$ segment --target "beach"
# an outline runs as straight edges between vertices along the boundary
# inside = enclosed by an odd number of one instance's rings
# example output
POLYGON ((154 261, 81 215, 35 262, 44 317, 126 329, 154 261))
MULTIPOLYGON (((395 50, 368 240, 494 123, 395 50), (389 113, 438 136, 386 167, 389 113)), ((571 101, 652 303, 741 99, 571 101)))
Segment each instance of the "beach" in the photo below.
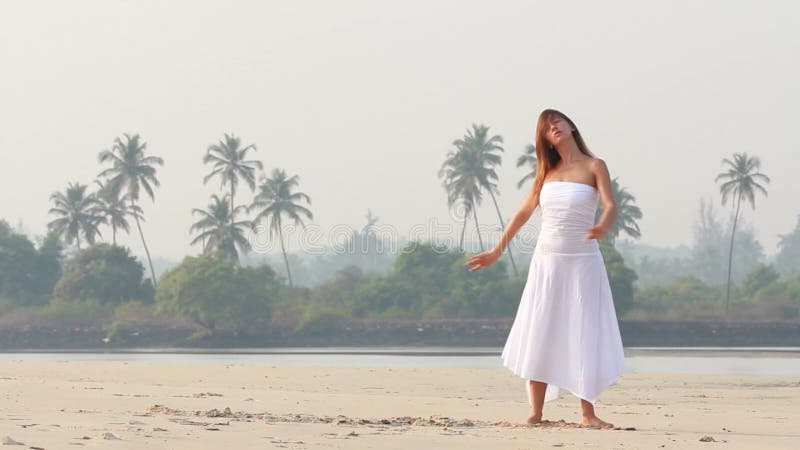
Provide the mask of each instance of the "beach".
POLYGON ((215 364, 157 364, 133 362, 64 362, 0 361, 0 438, 8 448, 209 449, 232 448, 347 449, 419 449, 625 448, 703 448, 750 449, 795 448, 800 440, 800 381, 795 377, 724 375, 626 373, 600 397, 595 407, 599 416, 615 425, 613 431, 580 427, 580 400, 569 394, 545 405, 543 424, 523 426, 528 410, 523 381, 506 370, 482 369, 235 365, 215 364))

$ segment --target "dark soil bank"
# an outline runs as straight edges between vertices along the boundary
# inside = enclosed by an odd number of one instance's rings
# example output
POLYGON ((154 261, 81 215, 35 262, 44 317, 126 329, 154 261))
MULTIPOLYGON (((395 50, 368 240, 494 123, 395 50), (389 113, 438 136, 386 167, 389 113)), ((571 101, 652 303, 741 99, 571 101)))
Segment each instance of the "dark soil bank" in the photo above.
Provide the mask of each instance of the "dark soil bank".
MULTIPOLYGON (((111 327, 95 326, 76 328, 61 328, 56 324, 44 326, 0 329, 0 349, 8 350, 39 349, 113 349, 159 347, 204 347, 208 348, 334 346, 476 346, 503 347, 512 319, 457 320, 381 321, 367 321, 330 325, 325 330, 303 331, 272 329, 256 334, 217 333, 209 335, 188 327, 153 327, 145 325, 127 325, 111 327)), ((629 347, 710 346, 800 346, 800 323, 651 322, 621 321, 620 325, 624 346, 629 347)))

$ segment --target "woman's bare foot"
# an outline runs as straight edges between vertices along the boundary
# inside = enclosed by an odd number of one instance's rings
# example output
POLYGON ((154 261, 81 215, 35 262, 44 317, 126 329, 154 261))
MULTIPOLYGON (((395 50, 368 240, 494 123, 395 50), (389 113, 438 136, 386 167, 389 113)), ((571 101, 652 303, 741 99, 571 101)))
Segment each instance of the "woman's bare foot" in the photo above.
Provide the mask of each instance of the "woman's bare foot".
POLYGON ((613 424, 606 422, 595 416, 588 417, 583 415, 582 420, 582 425, 591 427, 604 428, 613 428, 613 424))
POLYGON ((542 419, 542 415, 541 413, 539 414, 533 414, 528 417, 526 421, 526 423, 530 425, 534 425, 540 423, 542 419))

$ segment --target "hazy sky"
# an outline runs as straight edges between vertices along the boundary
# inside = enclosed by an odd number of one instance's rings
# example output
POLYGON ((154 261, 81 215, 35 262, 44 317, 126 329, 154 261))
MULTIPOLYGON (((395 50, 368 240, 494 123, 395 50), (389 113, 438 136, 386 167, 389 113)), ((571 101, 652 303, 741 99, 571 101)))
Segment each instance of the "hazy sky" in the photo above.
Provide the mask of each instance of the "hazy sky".
MULTIPOLYGON (((756 214, 746 210, 768 255, 774 253, 777 235, 791 230, 800 211, 800 146, 796 141, 800 101, 800 4, 790 1, 614 2, 454 1, 70 1, 3 1, 0 16, 0 178, 0 216, 34 234, 44 233, 50 194, 74 180, 89 184, 101 169, 96 155, 124 132, 141 133, 150 153, 165 158, 155 204, 145 200, 145 233, 154 256, 177 258, 199 250, 189 246, 190 208, 205 206, 218 184, 202 185, 204 151, 229 131, 258 146, 257 156, 268 171, 277 166, 300 176, 301 190, 312 196, 313 223, 325 230, 338 225, 362 226, 367 208, 404 235, 416 225, 452 222, 437 172, 452 143, 474 122, 486 124, 506 139, 499 200, 504 216, 513 216, 528 188, 515 188, 524 172, 513 163, 533 137, 536 116, 545 107, 559 108, 575 120, 591 149, 606 161, 612 174, 635 195, 643 213, 641 242, 667 246, 689 244, 700 196, 720 200, 714 178, 721 169, 721 159, 739 151, 760 156, 763 171, 772 178, 768 198, 758 198, 756 214)), ((495 226, 497 217, 489 200, 478 210, 481 223, 495 226)), ((139 239, 121 238, 141 255, 139 239)))

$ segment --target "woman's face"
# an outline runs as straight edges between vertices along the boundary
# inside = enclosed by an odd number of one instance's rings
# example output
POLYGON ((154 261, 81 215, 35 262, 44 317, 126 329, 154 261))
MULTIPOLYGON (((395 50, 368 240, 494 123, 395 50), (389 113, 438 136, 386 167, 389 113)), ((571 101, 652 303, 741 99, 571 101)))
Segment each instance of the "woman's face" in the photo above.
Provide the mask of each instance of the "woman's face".
POLYGON ((572 132, 573 130, 570 124, 560 116, 554 115, 549 121, 545 136, 549 143, 555 147, 561 143, 572 138, 572 132))

